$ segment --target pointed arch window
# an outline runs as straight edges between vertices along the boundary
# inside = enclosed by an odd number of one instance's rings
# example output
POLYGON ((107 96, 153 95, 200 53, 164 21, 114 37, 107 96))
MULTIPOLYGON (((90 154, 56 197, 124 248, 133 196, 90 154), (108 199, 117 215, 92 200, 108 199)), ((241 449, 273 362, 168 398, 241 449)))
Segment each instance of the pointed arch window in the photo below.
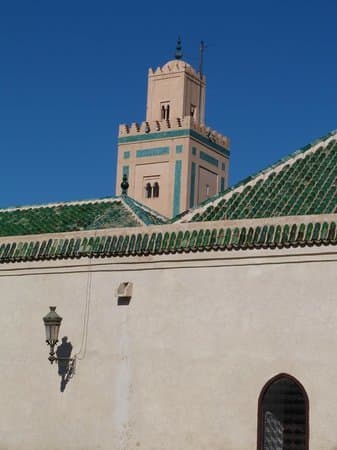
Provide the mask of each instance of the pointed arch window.
POLYGON ((166 107, 166 120, 169 120, 170 116, 170 107, 169 103, 166 107))
POLYGON ((158 198, 159 196, 159 183, 157 182, 155 182, 153 186, 153 196, 154 198, 158 198))
POLYGON ((145 187, 145 197, 147 198, 151 198, 152 196, 152 188, 151 183, 148 182, 145 187))
POLYGON ((169 120, 170 116, 170 103, 168 102, 162 102, 160 108, 160 112, 161 120, 169 120))
POLYGON ((192 104, 190 106, 190 116, 194 118, 195 118, 196 112, 196 106, 192 104))
POLYGON ((296 379, 289 375, 285 374, 280 374, 269 381, 264 387, 260 395, 259 401, 258 422, 258 450, 308 450, 309 432, 309 404, 307 395, 302 385, 296 379))
POLYGON ((166 111, 165 107, 163 104, 161 107, 161 120, 164 120, 165 119, 166 111))

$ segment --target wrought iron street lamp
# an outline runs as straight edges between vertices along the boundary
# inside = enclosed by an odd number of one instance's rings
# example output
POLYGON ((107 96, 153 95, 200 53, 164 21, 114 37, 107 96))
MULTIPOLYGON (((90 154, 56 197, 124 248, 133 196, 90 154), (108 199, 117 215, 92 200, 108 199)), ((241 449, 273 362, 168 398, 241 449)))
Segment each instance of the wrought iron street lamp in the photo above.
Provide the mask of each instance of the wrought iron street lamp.
POLYGON ((47 344, 50 346, 50 353, 49 360, 51 364, 58 359, 55 355, 54 348, 58 341, 59 330, 61 325, 62 319, 56 312, 56 306, 50 306, 50 310, 48 314, 43 317, 44 325, 45 325, 46 339, 47 344))

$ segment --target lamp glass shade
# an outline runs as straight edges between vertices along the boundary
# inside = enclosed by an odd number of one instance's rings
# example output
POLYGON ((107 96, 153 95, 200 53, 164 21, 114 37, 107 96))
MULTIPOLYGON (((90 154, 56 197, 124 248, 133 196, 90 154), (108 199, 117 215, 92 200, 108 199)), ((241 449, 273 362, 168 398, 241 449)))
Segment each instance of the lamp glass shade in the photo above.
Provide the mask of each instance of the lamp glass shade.
POLYGON ((60 326, 62 321, 62 317, 61 317, 56 313, 56 309, 55 305, 50 307, 50 312, 45 316, 43 318, 44 323, 45 327, 46 337, 46 341, 50 343, 55 343, 58 341, 58 337, 60 326))
POLYGON ((46 341, 51 342, 57 342, 58 340, 59 328, 61 327, 58 325, 53 325, 47 324, 49 325, 45 325, 46 339, 46 341))

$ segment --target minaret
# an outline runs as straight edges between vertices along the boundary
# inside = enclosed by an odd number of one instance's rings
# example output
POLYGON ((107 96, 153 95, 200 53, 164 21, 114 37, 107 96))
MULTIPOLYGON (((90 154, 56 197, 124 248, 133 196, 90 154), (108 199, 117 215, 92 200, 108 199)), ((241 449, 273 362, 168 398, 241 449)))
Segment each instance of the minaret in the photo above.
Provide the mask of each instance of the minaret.
POLYGON ((176 45, 175 59, 154 70, 149 68, 146 119, 142 124, 120 125, 118 140, 118 163, 116 180, 116 193, 120 195, 120 180, 125 173, 128 177, 129 185, 128 195, 166 216, 171 217, 197 204, 227 187, 228 183, 229 155, 229 142, 227 138, 205 126, 205 100, 206 78, 182 60, 182 47, 180 37, 176 45))
POLYGON ((205 111, 205 88, 206 82, 205 77, 201 77, 191 66, 182 60, 182 50, 180 38, 178 38, 175 55, 175 60, 169 62, 155 71, 149 69, 146 121, 151 122, 159 120, 182 118, 190 116, 198 123, 204 123, 205 111))

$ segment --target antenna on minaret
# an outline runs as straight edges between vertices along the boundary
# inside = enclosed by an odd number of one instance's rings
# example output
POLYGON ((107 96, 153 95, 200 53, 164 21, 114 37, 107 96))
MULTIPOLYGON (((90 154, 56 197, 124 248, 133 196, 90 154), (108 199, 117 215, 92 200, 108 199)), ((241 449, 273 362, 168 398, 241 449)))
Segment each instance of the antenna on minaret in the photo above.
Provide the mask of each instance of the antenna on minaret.
POLYGON ((200 76, 202 79, 203 75, 203 61, 204 51, 207 47, 202 39, 200 42, 200 57, 199 70, 200 76))
POLYGON ((176 46, 175 59, 178 60, 182 59, 183 55, 182 50, 182 45, 180 36, 178 36, 177 42, 176 46))
POLYGON ((202 39, 200 42, 200 53, 199 70, 200 80, 199 95, 199 99, 198 118, 198 122, 201 123, 201 113, 203 97, 202 93, 203 85, 202 87, 203 73, 203 63, 204 51, 207 47, 202 39))

